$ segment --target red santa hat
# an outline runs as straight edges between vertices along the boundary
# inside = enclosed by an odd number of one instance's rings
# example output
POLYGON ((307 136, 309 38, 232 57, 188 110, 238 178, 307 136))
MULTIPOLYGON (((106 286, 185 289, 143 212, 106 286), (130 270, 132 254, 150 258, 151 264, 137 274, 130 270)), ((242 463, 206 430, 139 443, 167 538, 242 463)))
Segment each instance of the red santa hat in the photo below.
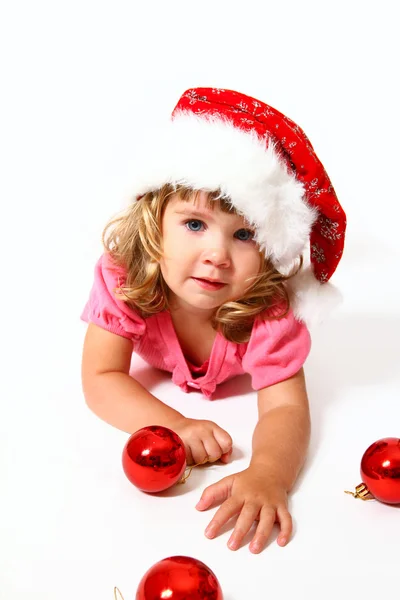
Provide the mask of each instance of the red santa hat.
POLYGON ((141 146, 134 192, 138 197, 167 183, 212 191, 219 190, 255 229, 255 238, 262 250, 279 272, 286 273, 296 264, 299 255, 303 256, 305 267, 288 284, 292 297, 292 305, 297 317, 309 323, 319 320, 337 302, 338 294, 328 282, 342 257, 346 225, 346 217, 327 174, 308 139, 300 127, 287 117, 267 104, 238 92, 213 88, 188 89, 181 97, 164 129, 159 128, 149 147, 141 146))

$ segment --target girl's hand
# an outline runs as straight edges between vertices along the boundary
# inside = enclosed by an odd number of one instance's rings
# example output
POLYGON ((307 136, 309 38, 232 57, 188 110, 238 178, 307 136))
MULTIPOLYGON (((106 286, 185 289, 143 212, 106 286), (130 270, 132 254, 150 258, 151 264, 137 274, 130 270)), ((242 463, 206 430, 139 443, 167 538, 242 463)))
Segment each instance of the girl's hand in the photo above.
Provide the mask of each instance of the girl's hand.
POLYGON ((213 462, 220 460, 225 463, 229 461, 232 451, 232 440, 229 434, 215 423, 211 421, 193 419, 182 417, 183 418, 170 424, 170 428, 180 436, 185 445, 187 464, 189 465, 201 463, 207 458, 208 462, 213 462))
POLYGON ((234 529, 228 541, 228 547, 232 550, 238 549, 244 538, 251 528, 255 520, 259 522, 249 548, 252 553, 259 553, 265 546, 276 521, 280 523, 280 534, 277 541, 280 546, 285 546, 292 533, 292 520, 287 507, 287 493, 281 484, 268 480, 268 476, 262 467, 251 466, 243 471, 229 476, 205 489, 196 507, 199 510, 205 510, 217 504, 222 504, 205 530, 205 535, 209 538, 214 538, 225 524, 234 516, 238 515, 234 529))

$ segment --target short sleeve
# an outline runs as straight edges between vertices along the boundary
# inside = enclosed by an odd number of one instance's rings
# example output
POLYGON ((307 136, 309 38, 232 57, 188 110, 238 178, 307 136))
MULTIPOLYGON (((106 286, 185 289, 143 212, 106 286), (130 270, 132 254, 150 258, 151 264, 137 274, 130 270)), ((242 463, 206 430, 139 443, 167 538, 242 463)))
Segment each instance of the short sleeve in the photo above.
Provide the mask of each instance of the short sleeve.
POLYGON ((250 339, 242 359, 242 366, 245 372, 251 375, 253 389, 258 390, 289 378, 297 373, 303 365, 310 351, 311 345, 311 340, 309 332, 305 324, 294 317, 291 309, 284 318, 267 318, 265 313, 258 316, 254 323, 250 339))
POLYGON ((114 290, 126 281, 126 273, 123 268, 118 266, 113 262, 108 254, 103 254, 96 264, 94 274, 94 282, 89 297, 82 314, 81 319, 86 322, 95 324, 113 333, 132 340, 133 342, 137 342, 145 332, 146 327, 144 319, 141 317, 123 301, 116 298, 114 290))

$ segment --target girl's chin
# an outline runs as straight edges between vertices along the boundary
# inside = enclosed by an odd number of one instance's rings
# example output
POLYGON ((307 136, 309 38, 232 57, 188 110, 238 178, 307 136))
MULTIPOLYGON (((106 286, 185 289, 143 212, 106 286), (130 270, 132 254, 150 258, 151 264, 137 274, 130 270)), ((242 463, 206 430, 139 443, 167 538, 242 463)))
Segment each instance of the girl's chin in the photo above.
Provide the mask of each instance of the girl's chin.
POLYGON ((191 308, 205 311, 208 310, 214 310, 220 306, 224 302, 218 301, 215 299, 203 297, 204 298, 194 297, 184 297, 180 296, 179 299, 177 297, 177 302, 182 306, 190 306, 191 308))

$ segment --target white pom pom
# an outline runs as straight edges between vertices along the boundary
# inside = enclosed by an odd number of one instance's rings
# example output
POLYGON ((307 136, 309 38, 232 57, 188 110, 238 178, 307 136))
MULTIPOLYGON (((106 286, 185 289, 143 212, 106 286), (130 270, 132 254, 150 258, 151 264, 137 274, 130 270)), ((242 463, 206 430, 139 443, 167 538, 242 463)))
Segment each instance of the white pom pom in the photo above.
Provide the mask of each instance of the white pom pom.
POLYGON ((311 267, 303 269, 288 281, 287 285, 291 301, 291 305, 296 318, 304 322, 307 326, 311 327, 320 323, 342 302, 342 296, 338 289, 329 282, 322 284, 316 279, 311 267))

